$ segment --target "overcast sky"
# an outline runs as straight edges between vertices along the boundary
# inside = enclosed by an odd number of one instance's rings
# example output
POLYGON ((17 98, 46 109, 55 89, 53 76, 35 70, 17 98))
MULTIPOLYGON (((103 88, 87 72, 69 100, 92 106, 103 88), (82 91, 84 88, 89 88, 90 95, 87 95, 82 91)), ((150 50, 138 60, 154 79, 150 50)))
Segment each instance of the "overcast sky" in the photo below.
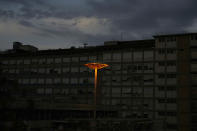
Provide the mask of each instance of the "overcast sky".
POLYGON ((159 34, 164 34, 184 32, 197 32, 197 0, 0 0, 0 50, 11 49, 13 41, 18 41, 27 44, 34 45, 41 49, 68 48, 71 46, 82 46, 84 42, 90 45, 94 45, 103 44, 104 41, 117 40, 126 40, 147 39, 152 38, 152 35, 159 34))

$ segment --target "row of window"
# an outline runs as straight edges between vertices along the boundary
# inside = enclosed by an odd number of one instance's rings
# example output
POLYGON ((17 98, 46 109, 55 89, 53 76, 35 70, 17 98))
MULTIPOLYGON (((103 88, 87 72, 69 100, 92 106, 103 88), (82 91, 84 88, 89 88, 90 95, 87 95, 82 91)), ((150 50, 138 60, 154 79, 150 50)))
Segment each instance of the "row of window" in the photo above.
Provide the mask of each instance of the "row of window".
POLYGON ((73 84, 78 84, 76 83, 83 84, 88 84, 92 83, 92 85, 94 81, 93 78, 83 78, 79 79, 75 78, 68 79, 70 78, 61 78, 63 79, 59 78, 52 79, 50 78, 44 78, 46 79, 42 78, 40 78, 36 79, 38 78, 35 78, 31 79, 19 79, 18 82, 22 84, 62 84, 60 83, 66 84, 70 84, 68 83, 73 84))
POLYGON ((171 61, 165 62, 161 61, 163 62, 158 62, 159 66, 166 66, 164 65, 169 66, 175 66, 176 65, 176 61, 171 61))
POLYGON ((158 39, 160 43, 161 42, 172 42, 176 41, 176 37, 172 36, 170 37, 161 37, 158 39))
POLYGON ((1 72, 8 73, 25 73, 32 74, 39 73, 54 74, 58 74, 71 72, 72 73, 79 72, 83 73, 81 72, 91 72, 93 71, 88 68, 84 66, 85 67, 80 68, 76 67, 66 68, 26 68, 10 69, 3 69, 3 71, 1 72))
POLYGON ((177 114, 177 112, 170 112, 164 111, 160 111, 159 110, 158 115, 163 116, 176 116, 177 114))
POLYGON ((154 58, 153 55, 154 54, 153 51, 143 51, 145 52, 141 51, 138 51, 134 52, 129 52, 121 54, 122 53, 104 53, 103 56, 103 60, 119 60, 123 59, 125 61, 130 60, 134 59, 133 60, 143 59, 147 60, 145 59, 149 60, 150 58, 150 60, 154 58))
POLYGON ((72 97, 74 95, 93 95, 93 89, 90 88, 86 89, 88 88, 84 89, 83 87, 83 90, 81 89, 65 88, 60 89, 56 88, 55 89, 49 88, 38 88, 37 91, 38 94, 50 94, 63 95, 67 95, 67 97, 72 97))
POLYGON ((158 90, 161 91, 165 91, 165 90, 169 91, 173 91, 176 90, 176 86, 158 86, 158 90))
MULTIPOLYGON (((21 60, 23 59, 17 60, 11 60, 7 61, 9 60, 2 61, 2 64, 9 64, 13 65, 18 64, 18 65, 23 64, 47 64, 58 63, 62 63, 67 62, 65 63, 70 62, 77 62, 79 61, 79 58, 77 57, 73 58, 54 58, 53 60, 53 58, 37 59, 29 59, 31 58, 27 59, 25 59, 21 60)), ((80 59, 80 61, 84 62, 82 61, 88 61, 88 57, 86 57, 82 59, 80 59)))
POLYGON ((171 98, 170 100, 169 98, 167 99, 162 98, 158 99, 158 102, 161 103, 176 103, 176 99, 171 98))
POLYGON ((174 49, 159 49, 158 52, 160 54, 166 54, 164 53, 168 54, 172 54, 176 53, 176 50, 174 49))
MULTIPOLYGON (((176 37, 174 36, 171 36, 167 37, 161 37, 157 40, 160 42, 175 42, 176 41, 176 37)), ((191 35, 190 38, 192 40, 197 40, 197 35, 191 35)))
MULTIPOLYGON (((31 59, 17 60, 4 60, 3 59, 2 64, 8 65, 6 64, 15 65, 23 65, 36 64, 51 64, 60 63, 77 62, 81 62, 96 61, 96 58, 95 60, 91 59, 74 59, 70 59, 54 58, 55 59, 49 58, 51 59, 35 59, 29 60, 31 59)), ((133 57, 133 58, 126 56, 125 55, 125 60, 123 57, 122 61, 145 61, 152 60, 154 59, 153 54, 144 54, 144 56, 143 57, 143 53, 136 53, 133 57)), ((114 55, 109 53, 103 56, 103 60, 112 61, 121 61, 121 54, 117 55, 119 54, 114 55), (111 55, 113 56, 111 59, 111 55)), ((166 54, 164 53, 171 54, 175 54, 176 50, 172 49, 159 49, 158 52, 160 54, 166 54)))
MULTIPOLYGON (((99 57, 100 60, 102 58, 98 56, 86 56, 88 57, 76 57, 58 58, 30 58, 26 59, 10 60, 2 60, 2 64, 20 65, 21 64, 47 64, 58 63, 77 62, 81 62, 96 61, 97 59, 97 57, 99 57)), ((149 51, 141 52, 143 51, 139 51, 135 52, 127 52, 122 54, 120 53, 104 53, 103 56, 103 60, 119 60, 123 58, 124 61, 135 59, 133 60, 138 60, 143 58, 149 60, 149 59, 152 60, 153 58, 153 51, 149 51)))
MULTIPOLYGON (((93 71, 88 68, 84 66, 85 67, 70 67, 64 68, 66 67, 60 68, 26 68, 10 69, 4 69, 3 72, 8 73, 32 73, 30 74, 39 73, 56 74, 66 73, 71 72, 71 73, 78 72, 91 72, 93 71)), ((115 66, 111 69, 106 69, 105 73, 107 74, 111 72, 114 73, 118 73, 116 72, 114 71, 121 71, 121 69, 124 73, 125 70, 127 73, 131 72, 135 72, 139 70, 149 71, 153 71, 154 69, 152 64, 148 65, 144 65, 138 64, 140 65, 132 65, 124 66, 123 69, 120 67, 122 66, 115 66)))
MULTIPOLYGON (((39 74, 50 74, 55 75, 55 74, 59 75, 57 74, 72 73, 89 73, 94 71, 92 70, 81 70, 79 71, 78 69, 66 70, 57 69, 58 70, 54 69, 44 70, 45 69, 33 70, 35 69, 31 70, 25 70, 11 69, 7 70, 9 69, 5 69, 4 71, 3 69, 3 73, 18 74, 32 74, 30 75, 39 74)), ((123 75, 124 74, 131 73, 142 73, 140 72, 138 71, 144 71, 144 73, 149 73, 153 72, 153 69, 151 68, 141 69, 141 67, 138 68, 130 70, 122 70, 123 75)), ((121 74, 121 70, 117 71, 106 71, 103 73, 108 74, 121 74)))
POLYGON ((169 78, 176 78, 176 74, 160 74, 159 73, 158 78, 166 78, 164 77, 169 78))

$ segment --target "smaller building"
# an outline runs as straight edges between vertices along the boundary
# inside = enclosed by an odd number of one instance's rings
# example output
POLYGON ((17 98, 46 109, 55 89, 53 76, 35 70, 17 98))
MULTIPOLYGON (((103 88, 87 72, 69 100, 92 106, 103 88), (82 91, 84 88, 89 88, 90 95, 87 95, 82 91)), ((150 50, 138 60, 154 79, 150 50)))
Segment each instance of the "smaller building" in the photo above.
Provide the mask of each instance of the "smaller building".
POLYGON ((16 50, 14 51, 19 50, 25 51, 34 52, 38 51, 38 48, 35 47, 31 45, 24 45, 20 42, 14 42, 13 45, 13 50, 16 50))

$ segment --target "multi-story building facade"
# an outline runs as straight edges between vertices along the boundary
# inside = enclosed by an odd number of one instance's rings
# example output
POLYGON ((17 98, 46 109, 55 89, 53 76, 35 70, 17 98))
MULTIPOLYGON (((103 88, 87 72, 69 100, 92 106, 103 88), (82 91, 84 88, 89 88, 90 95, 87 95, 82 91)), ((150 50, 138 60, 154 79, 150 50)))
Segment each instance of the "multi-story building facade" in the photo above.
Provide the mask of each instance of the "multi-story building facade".
MULTIPOLYGON (((23 89, 23 94, 27 99, 31 99, 35 102, 32 120, 62 120, 60 121, 77 120, 86 121, 87 119, 92 120, 93 116, 94 104, 94 87, 93 89, 94 78, 93 71, 83 65, 90 62, 98 62, 110 65, 103 69, 99 70, 99 85, 97 89, 97 119, 102 120, 101 125, 107 129, 111 129, 118 130, 122 129, 127 130, 153 130, 176 131, 195 131, 197 128, 195 124, 197 121, 197 99, 196 95, 197 91, 196 86, 197 75, 196 77, 197 66, 196 62, 197 56, 196 52, 197 42, 197 33, 189 33, 187 34, 159 35, 150 40, 130 41, 116 41, 106 42, 101 46, 78 48, 51 50, 43 50, 31 52, 25 51, 26 52, 17 51, 10 53, 1 54, 0 58, 1 62, 2 74, 9 79, 18 81, 18 85, 23 89), (107 123, 111 124, 108 126, 103 126, 107 123)), ((25 115, 23 119, 28 119, 25 115)), ((99 127, 98 121, 97 127, 99 127)))

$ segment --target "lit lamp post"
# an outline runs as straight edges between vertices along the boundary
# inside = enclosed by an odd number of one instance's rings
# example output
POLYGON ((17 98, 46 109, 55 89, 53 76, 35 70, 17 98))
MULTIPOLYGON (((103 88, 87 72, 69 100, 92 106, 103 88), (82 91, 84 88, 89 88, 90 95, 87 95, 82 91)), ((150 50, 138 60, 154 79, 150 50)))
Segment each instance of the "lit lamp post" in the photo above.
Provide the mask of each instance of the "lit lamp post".
POLYGON ((105 67, 110 66, 106 64, 96 63, 89 63, 84 65, 90 68, 90 69, 94 69, 95 70, 95 74, 94 89, 94 104, 95 108, 94 113, 94 119, 96 119, 96 111, 97 99, 97 95, 96 91, 97 87, 97 70, 100 69, 104 68, 105 67))

